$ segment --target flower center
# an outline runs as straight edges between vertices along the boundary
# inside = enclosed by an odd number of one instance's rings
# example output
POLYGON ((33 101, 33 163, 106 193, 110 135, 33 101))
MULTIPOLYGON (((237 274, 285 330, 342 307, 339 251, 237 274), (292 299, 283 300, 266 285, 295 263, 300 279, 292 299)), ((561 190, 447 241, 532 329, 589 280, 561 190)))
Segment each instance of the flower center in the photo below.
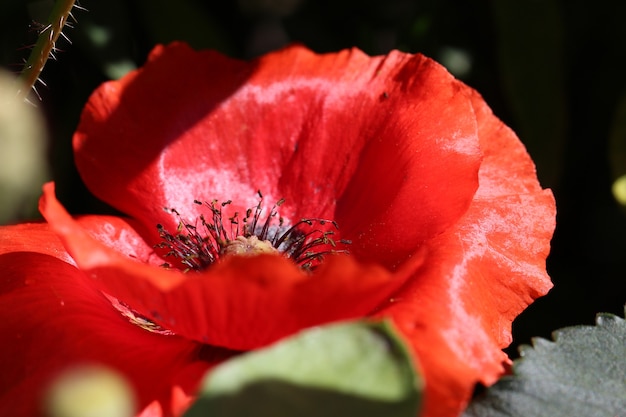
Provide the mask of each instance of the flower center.
POLYGON ((276 253, 279 251, 267 240, 260 241, 257 236, 254 235, 249 237, 242 236, 238 236, 233 240, 227 243, 227 245, 223 248, 222 253, 224 255, 229 255, 252 256, 264 253, 276 253))
MULTIPOLYGON (((231 204, 231 200, 220 202, 216 200, 205 202, 194 200, 194 204, 208 208, 211 214, 208 218, 201 214, 192 224, 184 220, 178 211, 172 208, 165 208, 165 211, 177 217, 178 225, 175 233, 171 233, 158 223, 157 228, 161 241, 154 247, 166 250, 165 257, 173 258, 182 265, 184 271, 206 269, 223 257, 232 256, 252 256, 268 253, 279 254, 290 259, 303 269, 310 271, 321 263, 325 255, 339 253, 349 253, 346 249, 338 248, 338 245, 346 245, 352 242, 342 239, 338 240, 332 239, 339 225, 334 221, 317 218, 308 218, 302 219, 292 226, 287 225, 284 218, 278 215, 278 209, 284 202, 284 198, 276 202, 264 217, 263 196, 258 191, 259 201, 256 207, 246 210, 244 217, 237 212, 228 218, 222 210, 231 204)), ((171 263, 164 263, 163 267, 170 268, 171 263)))

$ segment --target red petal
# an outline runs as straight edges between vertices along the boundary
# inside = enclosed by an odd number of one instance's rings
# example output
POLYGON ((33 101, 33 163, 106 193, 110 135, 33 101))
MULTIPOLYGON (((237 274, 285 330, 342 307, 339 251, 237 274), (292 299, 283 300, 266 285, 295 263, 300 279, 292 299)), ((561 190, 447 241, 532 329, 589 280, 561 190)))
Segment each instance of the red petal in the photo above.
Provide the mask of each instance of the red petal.
MULTIPOLYGON (((175 386, 172 391, 172 410, 171 415, 176 416, 183 416, 184 412, 188 409, 193 402, 194 398, 185 393, 179 386, 175 386)), ((137 417, 163 417, 164 415, 161 405, 157 400, 151 403, 138 414, 137 417)))
POLYGON ((121 372, 136 389, 140 408, 154 400, 161 401, 168 410, 172 386, 182 383, 186 390, 194 389, 199 379, 191 380, 179 376, 188 368, 202 364, 205 370, 211 364, 200 360, 208 358, 201 354, 199 345, 176 336, 165 336, 149 332, 132 324, 120 314, 83 273, 71 265, 47 255, 29 252, 17 252, 0 255, 0 268, 4 277, 0 282, 0 332, 3 338, 0 355, 0 415, 29 417, 39 415, 43 393, 54 377, 68 367, 88 363, 95 363, 108 366, 121 372))
POLYGON ((6 253, 26 251, 50 255, 69 263, 73 263, 73 261, 64 248, 61 242, 51 230, 47 223, 25 223, 0 227, 0 255, 6 253))
POLYGON ((476 382, 491 384, 503 373, 507 357, 501 350, 511 342, 511 322, 527 305, 550 289, 551 284, 545 268, 545 260, 549 251, 549 243, 555 224, 555 205, 551 192, 542 190, 537 181, 532 161, 515 135, 494 116, 478 94, 470 92, 479 124, 480 142, 485 157, 479 174, 480 187, 468 211, 454 227, 426 243, 427 260, 405 287, 394 298, 394 302, 376 315, 393 317, 400 328, 411 341, 424 370, 427 390, 424 416, 457 416, 469 398, 476 382))
MULTIPOLYGON (((146 243, 136 230, 141 229, 141 225, 137 222, 130 219, 124 219, 119 217, 94 215, 92 216, 82 216, 76 219, 76 222, 100 243, 116 251, 125 257, 129 257, 147 264, 158 266, 163 265, 163 259, 155 254, 154 248, 146 243)), ((83 249, 88 255, 92 247, 87 247, 83 249)), ((65 211, 59 204, 58 208, 65 211)))
POLYGON ((163 417, 163 413, 162 408, 159 402, 155 401, 151 403, 138 414, 137 417, 163 417))
MULTIPOLYGON (((89 234, 107 246, 114 247, 121 253, 127 256, 135 258, 143 262, 161 264, 163 260, 155 256, 153 248, 147 245, 135 230, 141 226, 133 221, 111 216, 82 216, 75 220, 85 229, 89 230, 89 234)), ((25 251, 51 255, 73 265, 74 261, 68 254, 59 238, 52 232, 48 223, 25 223, 0 227, 0 254, 25 251)))
MULTIPOLYGON (((237 350, 248 350, 270 343, 306 327, 333 321, 364 316, 404 282, 406 275, 392 274, 378 266, 364 266, 345 256, 331 256, 311 275, 305 273, 289 260, 279 256, 230 257, 201 273, 184 273, 139 262, 113 249, 118 242, 109 242, 110 247, 91 237, 88 231, 71 218, 55 198, 53 183, 45 186, 40 206, 42 213, 60 238, 80 269, 96 281, 105 292, 125 302, 135 310, 178 334, 201 342, 237 350)), ((108 236, 122 236, 119 232, 108 236)))
POLYGON ((423 57, 398 53, 371 58, 356 50, 319 56, 297 45, 248 63, 232 60, 213 52, 194 52, 181 43, 155 49, 145 67, 121 80, 102 85, 89 100, 74 139, 77 165, 86 183, 97 196, 142 222, 155 236, 157 222, 174 231, 177 219, 163 214, 162 207, 175 207, 192 224, 200 209, 192 200, 232 200, 240 212, 256 204, 256 190, 261 190, 271 202, 286 198, 280 214, 296 223, 301 217, 323 217, 338 220, 344 237, 356 241, 351 252, 361 259, 373 259, 392 268, 399 263, 421 242, 445 230, 465 212, 476 189, 480 158, 475 120, 467 96, 458 93, 461 87, 441 66, 423 57), (389 219, 412 227, 389 227, 389 219))

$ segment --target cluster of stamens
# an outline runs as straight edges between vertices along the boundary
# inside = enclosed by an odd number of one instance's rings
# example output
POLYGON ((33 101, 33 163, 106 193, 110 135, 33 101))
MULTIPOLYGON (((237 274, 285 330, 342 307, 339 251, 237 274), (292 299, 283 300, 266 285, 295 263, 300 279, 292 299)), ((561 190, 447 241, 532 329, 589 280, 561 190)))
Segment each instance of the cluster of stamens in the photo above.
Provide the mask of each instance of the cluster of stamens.
MULTIPOLYGON (((243 217, 237 212, 227 219, 222 210, 233 202, 230 200, 222 202, 214 200, 209 203, 194 200, 194 204, 206 207, 210 210, 209 219, 201 214, 193 224, 185 221, 176 209, 166 207, 165 212, 173 214, 179 219, 176 233, 172 234, 161 225, 156 226, 162 241, 154 247, 167 250, 164 257, 172 257, 182 264, 185 270, 204 270, 224 256, 235 255, 249 256, 264 253, 278 253, 291 260, 305 270, 312 270, 321 263, 325 255, 337 253, 347 253, 347 250, 338 248, 338 244, 345 245, 352 242, 342 239, 335 241, 333 237, 338 226, 335 221, 317 218, 305 218, 290 226, 285 224, 284 218, 278 215, 278 209, 284 202, 284 198, 275 203, 263 221, 263 195, 258 191, 259 201, 256 207, 248 209, 243 217), (322 228, 330 223, 335 230, 322 228)), ((170 263, 164 263, 164 267, 171 267, 170 263)))

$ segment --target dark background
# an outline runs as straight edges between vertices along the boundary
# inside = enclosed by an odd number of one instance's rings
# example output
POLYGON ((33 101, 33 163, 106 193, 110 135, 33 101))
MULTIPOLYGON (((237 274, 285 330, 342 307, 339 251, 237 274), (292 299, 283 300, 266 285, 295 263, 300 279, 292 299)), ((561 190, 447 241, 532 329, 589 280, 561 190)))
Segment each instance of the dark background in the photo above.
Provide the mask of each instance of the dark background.
MULTIPOLYGON (((196 48, 215 48, 237 58, 250 58, 292 42, 299 42, 320 53, 355 46, 370 54, 383 54, 392 49, 423 53, 444 63, 455 75, 481 93, 497 115, 517 132, 536 162, 541 184, 554 190, 558 208, 557 228, 548 267, 556 287, 522 314, 514 325, 515 343, 528 343, 531 336, 549 337, 551 330, 573 324, 592 324, 596 313, 604 311, 622 315, 626 296, 626 213, 610 192, 613 180, 626 172, 626 85, 624 67, 626 52, 626 2, 577 0, 476 1, 460 0, 238 0, 226 1, 188 0, 83 0, 81 5, 89 11, 74 10, 78 23, 64 32, 72 42, 60 41, 57 60, 49 63, 41 76, 48 86, 38 88, 42 99, 38 106, 44 111, 50 134, 49 160, 60 198, 73 213, 100 212, 110 210, 88 194, 73 167, 70 141, 82 107, 98 84, 142 63, 154 44, 183 39, 196 48)), ((17 73, 37 35, 35 22, 44 23, 53 1, 2 0, 0 7, 0 66, 17 73)), ((16 221, 36 214, 34 206, 15 216, 16 221)))

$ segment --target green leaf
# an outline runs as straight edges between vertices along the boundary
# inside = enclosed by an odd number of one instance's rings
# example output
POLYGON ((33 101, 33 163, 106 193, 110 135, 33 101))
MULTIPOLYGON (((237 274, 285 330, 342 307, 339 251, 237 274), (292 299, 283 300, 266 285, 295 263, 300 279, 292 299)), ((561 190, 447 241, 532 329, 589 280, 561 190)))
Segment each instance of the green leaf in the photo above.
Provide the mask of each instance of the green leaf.
POLYGON ((204 380, 199 399, 184 416, 188 417, 209 416, 247 417, 253 415, 257 417, 270 416, 274 417, 289 416, 357 416, 416 417, 423 383, 415 373, 415 368, 408 352, 389 323, 373 323, 357 322, 313 328, 264 349, 239 356, 215 368, 204 380))
POLYGON ((626 321, 612 314, 598 314, 595 326, 577 326, 559 330, 554 333, 554 342, 543 339, 533 339, 533 347, 526 346, 521 349, 522 358, 515 362, 513 376, 505 377, 472 402, 463 417, 530 417, 539 416, 562 417, 606 417, 623 416, 626 411, 626 321))

